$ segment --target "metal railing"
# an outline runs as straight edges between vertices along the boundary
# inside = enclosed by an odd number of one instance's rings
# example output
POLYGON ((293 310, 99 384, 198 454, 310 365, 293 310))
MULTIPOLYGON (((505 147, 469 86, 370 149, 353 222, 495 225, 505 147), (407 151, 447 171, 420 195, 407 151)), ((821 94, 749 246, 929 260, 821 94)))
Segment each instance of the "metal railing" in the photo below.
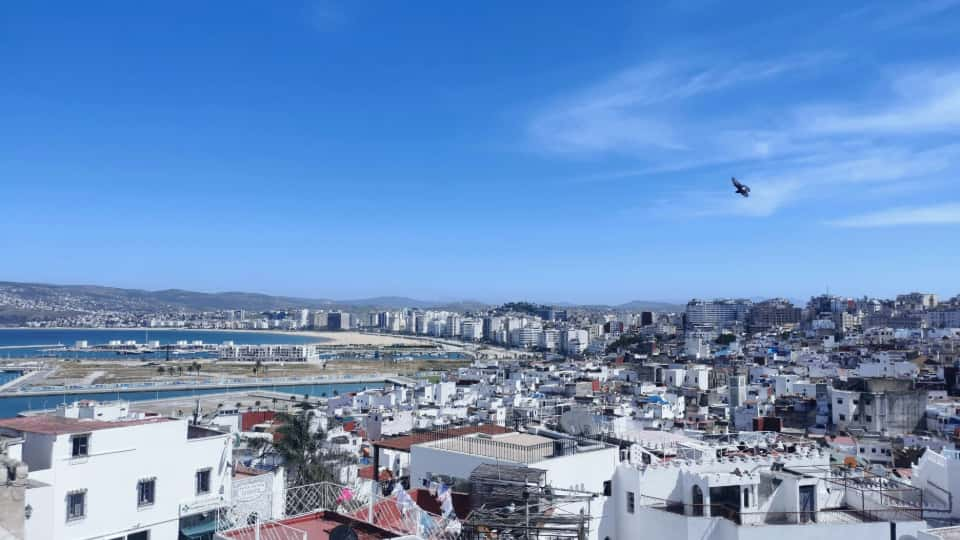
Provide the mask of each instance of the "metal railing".
POLYGON ((874 508, 866 509, 844 508, 832 508, 813 511, 787 512, 770 511, 760 512, 744 512, 737 508, 724 504, 688 504, 678 501, 673 501, 640 495, 637 500, 638 507, 651 508, 689 517, 717 517, 729 520, 739 525, 748 524, 756 525, 760 524, 771 525, 814 523, 854 523, 904 521, 918 521, 922 519, 922 513, 919 509, 905 508, 874 508))
MULTIPOLYGON (((405 503, 393 495, 387 496, 379 495, 379 484, 367 483, 361 485, 345 486, 329 482, 320 483, 289 487, 276 495, 283 499, 283 516, 273 516, 274 519, 292 519, 322 512, 334 512, 360 522, 366 523, 398 535, 416 535, 426 540, 453 540, 458 537, 457 518, 447 519, 419 508, 408 497, 405 503)), ((240 507, 229 507, 221 510, 218 516, 218 534, 225 538, 244 540, 252 540, 254 536, 236 536, 252 529, 248 523, 256 516, 248 515, 240 507)), ((299 540, 301 537, 276 537, 260 536, 265 540, 299 540)), ((262 533, 273 521, 260 525, 262 533)), ((294 527, 287 528, 300 531, 294 527)))
POLYGON ((215 534, 214 540, 308 540, 308 536, 306 532, 296 528, 273 521, 268 521, 262 522, 256 521, 255 523, 238 527, 225 531, 220 531, 215 534))

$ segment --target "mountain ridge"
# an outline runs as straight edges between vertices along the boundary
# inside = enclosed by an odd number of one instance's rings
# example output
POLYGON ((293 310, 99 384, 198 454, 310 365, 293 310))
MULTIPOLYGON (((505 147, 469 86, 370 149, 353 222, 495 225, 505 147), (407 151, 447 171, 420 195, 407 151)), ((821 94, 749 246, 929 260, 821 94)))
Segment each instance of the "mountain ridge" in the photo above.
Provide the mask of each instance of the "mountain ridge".
MULTIPOLYGON (((205 292, 174 288, 153 290, 84 284, 55 284, 31 282, 0 281, 0 312, 7 311, 27 312, 31 311, 62 312, 67 313, 93 310, 140 311, 182 310, 191 311, 211 311, 229 309, 264 311, 295 308, 324 309, 337 309, 378 308, 391 309, 408 308, 477 311, 497 305, 472 299, 452 300, 424 300, 401 296, 380 296, 337 300, 329 298, 314 298, 239 291, 205 292)), ((559 308, 627 309, 638 310, 673 311, 682 309, 682 305, 658 301, 634 300, 620 305, 592 304, 578 304, 563 302, 549 304, 559 308)))

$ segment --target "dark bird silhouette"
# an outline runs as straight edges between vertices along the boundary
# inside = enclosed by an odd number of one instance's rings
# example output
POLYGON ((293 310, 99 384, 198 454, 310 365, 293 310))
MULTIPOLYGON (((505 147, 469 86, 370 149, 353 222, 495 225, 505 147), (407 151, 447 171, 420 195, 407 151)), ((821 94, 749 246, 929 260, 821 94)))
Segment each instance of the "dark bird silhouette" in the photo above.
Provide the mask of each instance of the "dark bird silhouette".
POLYGON ((740 182, 734 177, 731 178, 733 184, 736 189, 736 192, 744 197, 749 197, 750 189, 749 187, 745 185, 740 182))

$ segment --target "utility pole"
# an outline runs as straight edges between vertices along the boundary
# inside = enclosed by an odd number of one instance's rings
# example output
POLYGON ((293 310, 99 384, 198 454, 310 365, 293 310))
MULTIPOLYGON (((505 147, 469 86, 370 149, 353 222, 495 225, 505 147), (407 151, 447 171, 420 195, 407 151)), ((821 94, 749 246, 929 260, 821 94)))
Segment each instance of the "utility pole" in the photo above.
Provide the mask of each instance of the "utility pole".
POLYGON ((530 522, 529 515, 529 500, 530 494, 528 490, 525 488, 522 496, 524 501, 525 509, 525 524, 524 535, 525 539, 529 540, 530 536, 529 535, 530 522))

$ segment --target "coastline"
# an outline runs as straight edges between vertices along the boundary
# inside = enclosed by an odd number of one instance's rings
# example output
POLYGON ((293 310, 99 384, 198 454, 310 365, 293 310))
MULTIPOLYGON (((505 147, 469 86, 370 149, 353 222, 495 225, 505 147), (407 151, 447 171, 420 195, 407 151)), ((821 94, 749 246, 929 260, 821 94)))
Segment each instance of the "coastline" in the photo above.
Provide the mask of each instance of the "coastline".
POLYGON ((110 331, 133 332, 215 332, 291 336, 318 338, 321 345, 340 346, 386 346, 395 344, 402 345, 428 345, 433 343, 429 340, 405 336, 397 336, 386 334, 370 334, 354 331, 319 331, 315 330, 297 331, 271 329, 267 330, 243 329, 212 329, 190 328, 154 328, 148 327, 126 328, 72 327, 0 327, 0 332, 5 330, 56 331, 110 331))

